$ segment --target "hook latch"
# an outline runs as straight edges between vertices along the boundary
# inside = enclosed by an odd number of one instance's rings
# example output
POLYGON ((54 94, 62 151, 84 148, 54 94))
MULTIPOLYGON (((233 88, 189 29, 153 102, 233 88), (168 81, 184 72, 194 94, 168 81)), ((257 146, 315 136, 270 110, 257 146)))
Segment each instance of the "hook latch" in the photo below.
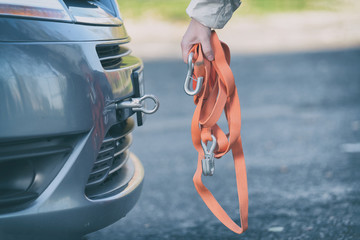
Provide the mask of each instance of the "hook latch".
POLYGON ((203 80, 203 77, 199 77, 196 79, 193 78, 193 74, 194 66, 193 61, 192 63, 194 53, 192 52, 191 52, 188 57, 188 70, 185 81, 184 86, 185 93, 191 96, 195 95, 199 93, 201 89, 203 80), (192 85, 191 79, 192 80, 196 81, 196 85, 195 89, 192 89, 191 85, 192 85))
POLYGON ((208 150, 206 145, 202 140, 201 143, 202 147, 204 151, 204 159, 202 159, 202 172, 204 176, 211 176, 214 174, 215 168, 214 151, 217 143, 214 135, 211 135, 212 139, 212 144, 209 150, 208 150))

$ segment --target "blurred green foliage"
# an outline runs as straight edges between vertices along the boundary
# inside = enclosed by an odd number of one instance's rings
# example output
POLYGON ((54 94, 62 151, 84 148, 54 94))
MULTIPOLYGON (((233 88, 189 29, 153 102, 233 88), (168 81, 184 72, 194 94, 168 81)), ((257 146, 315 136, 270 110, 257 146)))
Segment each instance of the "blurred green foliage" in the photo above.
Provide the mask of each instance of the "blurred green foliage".
POLYGON ((121 13, 126 17, 137 18, 148 16, 160 18, 163 18, 167 20, 184 20, 188 19, 185 10, 190 1, 188 0, 117 0, 118 2, 121 13))
POLYGON ((335 3, 342 0, 243 0, 243 10, 242 14, 262 14, 282 12, 293 12, 313 10, 333 10, 335 3))
MULTIPOLYGON (((121 11, 125 17, 136 18, 141 18, 145 16, 155 17, 175 21, 181 21, 188 20, 185 10, 190 1, 191 0, 118 0, 119 6, 121 11)), ((312 10, 333 10, 338 3, 346 0, 242 0, 242 7, 235 13, 238 15, 258 15, 281 12, 292 12, 312 10)))

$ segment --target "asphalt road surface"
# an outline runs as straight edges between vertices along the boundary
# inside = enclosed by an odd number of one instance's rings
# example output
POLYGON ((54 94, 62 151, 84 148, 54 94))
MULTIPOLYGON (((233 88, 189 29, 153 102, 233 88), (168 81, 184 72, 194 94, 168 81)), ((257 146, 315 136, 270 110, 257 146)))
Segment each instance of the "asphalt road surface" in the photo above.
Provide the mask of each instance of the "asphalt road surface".
MULTIPOLYGON (((248 174, 249 200, 249 230, 240 236, 231 232, 218 221, 207 208, 195 191, 192 181, 196 166, 197 154, 191 143, 190 124, 194 108, 192 98, 187 96, 182 89, 187 67, 179 60, 169 60, 145 62, 146 92, 155 94, 160 98, 161 106, 156 114, 148 117, 144 127, 135 129, 132 149, 142 161, 146 172, 142 195, 137 205, 125 218, 104 229, 86 236, 86 240, 153 239, 326 239, 360 239, 360 49, 338 50, 340 51, 246 56, 233 56, 231 65, 238 88, 242 110, 242 137, 248 174)), ((216 161, 216 174, 205 179, 206 184, 218 199, 234 220, 239 221, 235 180, 232 159, 228 156, 216 161)))

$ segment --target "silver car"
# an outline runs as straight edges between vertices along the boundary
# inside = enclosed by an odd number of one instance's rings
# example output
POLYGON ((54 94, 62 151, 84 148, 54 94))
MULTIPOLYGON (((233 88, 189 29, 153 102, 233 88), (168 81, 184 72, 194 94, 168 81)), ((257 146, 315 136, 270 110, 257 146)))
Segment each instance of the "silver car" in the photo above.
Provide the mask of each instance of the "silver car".
POLYGON ((122 218, 135 204, 140 195, 144 174, 144 170, 140 161, 129 149, 132 139, 131 133, 135 125, 143 125, 143 114, 155 112, 159 104, 155 97, 144 93, 143 65, 140 59, 131 55, 131 50, 125 46, 130 40, 127 34, 115 0, 78 1, 58 0, 39 0, 35 1, 15 0, 0 0, 0 239, 67 239, 84 235, 102 228, 122 218), (154 102, 151 108, 145 108, 145 100, 154 102))

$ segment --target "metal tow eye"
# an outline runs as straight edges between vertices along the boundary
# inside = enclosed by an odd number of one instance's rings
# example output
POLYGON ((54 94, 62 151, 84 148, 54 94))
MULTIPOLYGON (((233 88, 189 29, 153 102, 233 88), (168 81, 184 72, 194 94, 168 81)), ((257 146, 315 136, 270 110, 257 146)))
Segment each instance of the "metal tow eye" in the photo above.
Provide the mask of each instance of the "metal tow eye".
POLYGON ((188 57, 188 70, 185 81, 184 86, 185 93, 191 96, 195 95, 199 93, 201 89, 203 80, 203 77, 199 77, 196 79, 195 79, 191 76, 193 76, 194 65, 192 62, 193 57, 194 53, 192 52, 191 52, 188 57), (190 85, 192 84, 191 80, 193 80, 197 81, 196 87, 194 90, 190 90, 192 89, 190 85))
POLYGON ((131 111, 138 112, 142 112, 146 114, 151 114, 155 113, 158 109, 160 104, 158 99, 156 96, 152 95, 145 95, 139 98, 133 98, 129 101, 124 101, 117 103, 116 104, 116 109, 120 109, 129 108, 133 110, 131 111), (146 109, 143 103, 142 102, 147 99, 150 99, 154 101, 155 106, 151 109, 146 109))
POLYGON ((215 169, 214 152, 216 145, 216 139, 214 135, 210 135, 212 136, 212 144, 209 151, 208 152, 207 147, 204 142, 201 141, 201 144, 204 151, 204 159, 202 159, 202 172, 204 176, 212 176, 214 173, 215 169))

